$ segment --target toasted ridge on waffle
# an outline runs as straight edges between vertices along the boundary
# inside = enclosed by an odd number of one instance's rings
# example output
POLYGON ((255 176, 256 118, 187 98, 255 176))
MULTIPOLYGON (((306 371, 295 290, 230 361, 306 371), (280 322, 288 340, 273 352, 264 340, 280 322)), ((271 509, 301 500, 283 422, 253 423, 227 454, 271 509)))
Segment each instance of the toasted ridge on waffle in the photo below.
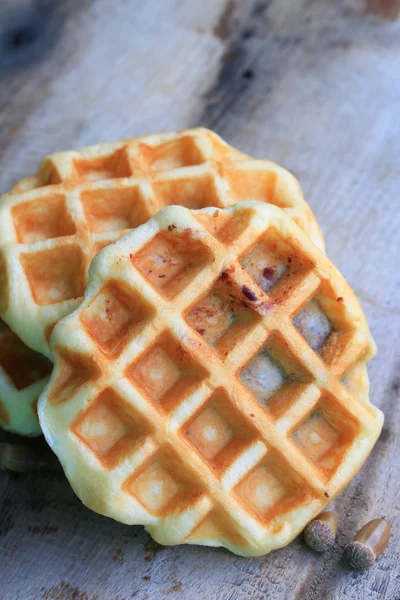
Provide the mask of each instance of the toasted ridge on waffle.
POLYGON ((167 207, 142 226, 99 253, 91 264, 89 281, 81 307, 58 323, 50 338, 56 364, 49 383, 39 400, 39 416, 44 435, 59 459, 75 492, 89 508, 127 524, 144 524, 154 539, 161 544, 191 543, 223 546, 240 555, 260 555, 287 544, 354 476, 370 452, 381 430, 384 415, 364 398, 356 397, 346 387, 346 373, 360 369, 376 350, 363 313, 351 288, 331 263, 280 208, 257 202, 244 202, 222 210, 211 208, 195 211, 175 206, 167 207))
POLYGON ((268 161, 251 160, 222 141, 216 134, 204 129, 195 129, 176 133, 157 135, 90 147, 80 151, 57 154, 45 159, 38 173, 16 187, 22 192, 4 195, 0 202, 0 315, 29 347, 50 357, 48 340, 55 323, 79 305, 87 280, 88 267, 94 255, 102 248, 144 222, 166 205, 179 204, 194 209, 212 206, 222 208, 244 199, 258 200, 278 205, 305 230, 314 242, 323 247, 321 232, 295 178, 283 169, 268 161))
POLYGON ((37 402, 39 395, 48 381, 52 366, 48 359, 28 348, 9 328, 6 324, 0 321, 0 427, 11 432, 27 436, 37 436, 41 434, 37 413, 37 402))

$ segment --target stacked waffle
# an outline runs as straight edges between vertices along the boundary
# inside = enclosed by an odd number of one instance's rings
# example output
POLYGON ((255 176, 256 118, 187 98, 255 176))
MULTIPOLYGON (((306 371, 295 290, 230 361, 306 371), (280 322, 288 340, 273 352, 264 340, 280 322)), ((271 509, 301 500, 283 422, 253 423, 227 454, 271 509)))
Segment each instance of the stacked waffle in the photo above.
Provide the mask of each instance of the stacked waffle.
POLYGON ((79 498, 90 508, 127 524, 144 524, 155 540, 165 544, 190 543, 221 545, 241 555, 259 555, 288 543, 352 478, 370 452, 381 429, 383 417, 369 402, 366 363, 375 351, 365 318, 352 290, 322 252, 324 239, 294 177, 270 161, 254 160, 232 148, 210 131, 197 129, 97 146, 47 157, 36 175, 21 182, 0 201, 0 315, 13 332, 4 327, 1 353, 1 417, 5 427, 23 433, 39 433, 34 407, 54 362, 52 375, 39 400, 40 425, 79 498), (13 351, 26 357, 16 370, 9 358, 13 351))

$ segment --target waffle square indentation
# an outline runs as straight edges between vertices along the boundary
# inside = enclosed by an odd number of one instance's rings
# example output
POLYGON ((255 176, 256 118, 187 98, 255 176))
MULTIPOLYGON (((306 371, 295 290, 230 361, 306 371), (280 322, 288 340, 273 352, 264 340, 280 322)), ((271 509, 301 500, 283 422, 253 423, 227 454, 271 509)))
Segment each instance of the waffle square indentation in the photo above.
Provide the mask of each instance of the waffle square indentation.
MULTIPOLYGON (((348 313, 343 297, 337 295, 328 281, 321 281, 318 290, 308 301, 306 305, 300 308, 293 320, 293 324, 315 352, 319 354, 326 364, 331 365, 338 361, 343 354, 347 345, 351 343, 354 330, 352 315, 348 313)), ((347 371, 353 364, 344 362, 343 366, 347 371)))
POLYGON ((189 136, 184 136, 180 138, 162 143, 154 146, 140 143, 139 150, 140 155, 139 160, 140 167, 143 172, 167 171, 183 167, 197 165, 203 163, 205 159, 196 145, 193 139, 189 136))
POLYGON ((251 330, 261 317, 251 309, 248 303, 244 302, 243 293, 229 276, 227 272, 223 272, 209 294, 194 306, 190 310, 186 317, 187 322, 213 347, 221 357, 225 357, 251 330))
POLYGON ((150 216, 141 197, 138 186, 120 188, 106 187, 96 188, 82 192, 81 199, 88 225, 92 232, 102 232, 117 231, 134 228, 140 225, 147 220, 150 216))
POLYGON ((152 186, 157 199, 162 206, 173 205, 179 205, 184 206, 190 209, 199 209, 214 206, 220 206, 220 202, 215 187, 213 178, 209 175, 203 175, 187 178, 181 177, 155 181, 152 186))
POLYGON ((157 516, 165 516, 171 513, 176 514, 183 511, 200 497, 201 493, 200 487, 193 476, 187 471, 178 455, 170 447, 163 447, 154 455, 125 482, 124 489, 133 496, 151 513, 157 516))
POLYGON ((235 242, 239 236, 243 234, 249 226, 252 216, 252 212, 249 210, 241 210, 229 216, 220 211, 215 211, 212 218, 205 225, 208 230, 224 245, 229 245, 235 242))
POLYGON ((192 359, 189 352, 168 332, 164 332, 151 347, 140 356, 138 360, 129 366, 126 373, 133 384, 141 390, 162 410, 169 411, 194 389, 207 375, 207 371, 192 359))
POLYGON ((42 306, 60 303, 67 300, 79 298, 83 296, 86 278, 86 272, 84 255, 79 246, 71 245, 62 245, 50 249, 21 255, 21 262, 27 277, 35 303, 42 306))
POLYGON ((73 179, 78 183, 89 181, 104 180, 116 178, 127 177, 131 176, 131 170, 127 153, 124 147, 107 156, 92 158, 81 157, 73 159, 73 168, 74 170, 73 179))
POLYGON ((238 454, 256 438, 256 432, 245 421, 243 417, 234 406, 225 391, 221 389, 216 391, 196 413, 182 428, 182 433, 186 439, 215 471, 221 472, 229 466, 238 454))
POLYGON ((58 349, 59 359, 57 367, 58 376, 52 385, 49 395, 49 401, 53 404, 57 404, 68 400, 78 392, 82 387, 95 380, 100 376, 101 372, 100 368, 92 357, 63 349, 58 349))
POLYGON ((293 323, 296 328, 306 340, 313 350, 318 352, 325 343, 332 331, 332 326, 326 315, 315 300, 311 300, 303 310, 294 318, 293 323))
POLYGON ((297 283, 313 266, 308 260, 304 258, 299 250, 292 246, 275 231, 271 229, 251 247, 249 251, 245 252, 240 259, 241 266, 259 287, 276 301, 282 302, 290 295, 290 291, 297 283))
POLYGON ((265 348, 263 351, 256 355, 241 373, 241 380, 260 401, 262 404, 266 404, 269 399, 284 385, 288 382, 288 377, 281 367, 272 359, 265 348))
POLYGON ((246 508, 251 511, 258 520, 267 525, 276 517, 280 517, 300 504, 305 502, 310 493, 305 483, 301 481, 284 459, 279 456, 276 452, 271 450, 263 460, 255 466, 235 488, 236 495, 246 508))
POLYGON ((115 356, 121 352, 129 340, 149 323, 154 314, 154 309, 136 291, 123 287, 121 283, 111 282, 105 286, 82 312, 81 321, 88 333, 104 354, 110 357, 115 356))
POLYGON ((29 348, 18 338, 14 332, 7 327, 5 327, 0 323, 0 366, 6 373, 13 383, 17 390, 22 390, 48 376, 52 370, 52 365, 49 360, 40 354, 35 352, 29 348))
POLYGON ((134 451, 150 431, 150 426, 139 414, 134 408, 125 401, 112 388, 107 388, 95 399, 89 407, 80 414, 72 427, 72 432, 82 440, 91 450, 102 464, 108 469, 112 468, 134 451))
POLYGON ((191 543, 202 542, 205 540, 212 540, 215 545, 222 545, 228 539, 232 544, 241 545, 245 545, 246 541, 240 534, 235 523, 229 517, 224 510, 213 509, 206 516, 194 529, 186 540, 186 541, 191 543))
POLYGON ((326 476, 330 476, 336 471, 343 459, 347 448, 352 442, 357 434, 360 424, 330 395, 324 395, 314 408, 292 432, 292 438, 309 460, 317 465, 326 476))
POLYGON ((181 292, 190 282, 212 259, 210 250, 198 240, 192 238, 192 230, 188 229, 174 234, 173 224, 171 224, 170 236, 164 233, 157 234, 148 245, 131 259, 133 263, 156 289, 161 294, 171 298, 181 292))
POLYGON ((257 169, 248 167, 240 169, 240 165, 236 164, 231 168, 228 167, 224 168, 224 178, 228 181, 235 202, 246 201, 260 201, 272 204, 277 204, 274 200, 277 175, 274 171, 265 168, 257 169))
POLYGON ((280 416, 292 403, 306 384, 312 381, 312 375, 292 351, 288 343, 278 332, 274 332, 268 338, 265 344, 257 354, 245 366, 239 375, 242 382, 265 408, 275 417, 280 416))
POLYGON ((72 235, 76 233, 76 227, 66 207, 65 198, 62 194, 54 194, 18 204, 13 207, 11 212, 19 243, 32 243, 49 239, 72 235))

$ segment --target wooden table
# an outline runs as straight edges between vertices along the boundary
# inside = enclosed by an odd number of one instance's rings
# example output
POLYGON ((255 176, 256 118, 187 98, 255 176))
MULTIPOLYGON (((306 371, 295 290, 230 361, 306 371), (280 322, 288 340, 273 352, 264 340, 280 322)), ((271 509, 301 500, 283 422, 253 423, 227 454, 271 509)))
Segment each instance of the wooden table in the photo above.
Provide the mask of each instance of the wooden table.
POLYGON ((400 189, 400 28, 398 2, 342 0, 191 1, 167 0, 74 0, 66 1, 0 0, 0 188, 5 192, 15 180, 34 170, 43 155, 60 150, 157 131, 200 125, 213 128, 233 145, 254 156, 270 158, 291 170, 299 179, 326 235, 328 254, 354 287, 368 316, 380 352, 370 366, 371 400, 387 414, 383 433, 365 467, 333 504, 341 520, 337 547, 324 557, 310 552, 300 541, 260 559, 242 559, 222 550, 197 547, 162 548, 152 541, 141 527, 128 527, 94 514, 80 504, 61 473, 22 475, 0 472, 0 598, 7 600, 142 600, 164 598, 231 600, 400 599, 399 493, 400 365, 398 342, 400 319, 399 203, 400 189), (369 572, 361 574, 350 572, 341 564, 342 549, 357 529, 369 519, 385 514, 394 530, 388 550, 369 572))

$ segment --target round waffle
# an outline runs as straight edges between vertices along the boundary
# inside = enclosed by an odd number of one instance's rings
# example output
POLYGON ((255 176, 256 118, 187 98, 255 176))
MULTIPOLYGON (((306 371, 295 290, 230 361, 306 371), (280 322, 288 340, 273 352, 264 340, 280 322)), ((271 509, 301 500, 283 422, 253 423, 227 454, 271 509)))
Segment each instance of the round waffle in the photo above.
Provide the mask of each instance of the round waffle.
POLYGON ((81 307, 57 324, 50 339, 55 365, 49 384, 39 399, 39 417, 45 437, 60 460, 74 491, 89 508, 127 524, 143 524, 156 541, 163 544, 192 543, 223 546, 240 555, 260 555, 288 543, 354 476, 370 452, 381 430, 384 415, 365 399, 357 397, 345 386, 348 373, 362 371, 375 349, 363 312, 350 287, 331 263, 280 208, 258 202, 244 202, 225 209, 210 208, 197 211, 175 206, 165 208, 141 227, 100 252, 92 262, 89 281, 81 307))
POLYGON ((56 154, 45 159, 37 174, 17 185, 13 193, 3 196, 0 205, 0 315, 29 347, 51 357, 48 340, 55 323, 79 305, 86 285, 88 268, 93 256, 102 248, 144 222, 166 205, 179 204, 194 209, 212 206, 222 209, 246 198, 276 204, 304 229, 315 243, 323 248, 323 240, 320 230, 295 178, 283 169, 268 161, 250 159, 225 143, 216 134, 204 129, 194 129, 176 133, 154 135, 116 143, 93 146, 82 150, 56 154))

